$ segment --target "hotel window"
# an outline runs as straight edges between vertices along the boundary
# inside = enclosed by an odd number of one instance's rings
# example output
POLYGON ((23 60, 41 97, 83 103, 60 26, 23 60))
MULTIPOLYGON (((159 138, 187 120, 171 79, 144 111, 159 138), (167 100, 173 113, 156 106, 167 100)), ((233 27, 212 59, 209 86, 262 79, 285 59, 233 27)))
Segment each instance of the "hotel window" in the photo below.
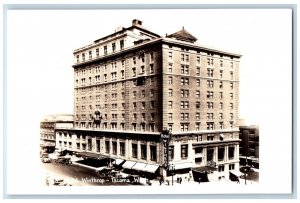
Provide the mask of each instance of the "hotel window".
POLYGON ((186 59, 186 62, 189 62, 189 55, 187 54, 185 55, 186 59))
POLYGON ((233 72, 231 70, 230 75, 230 79, 233 80, 233 72))
POLYGON ((224 125, 223 122, 219 122, 219 129, 224 129, 224 125))
POLYGON ((89 51, 89 59, 92 59, 92 51, 89 51))
POLYGON ((181 159, 187 159, 188 157, 188 146, 186 143, 185 145, 181 145, 181 159))
POLYGON ((172 132, 173 126, 174 125, 169 123, 168 125, 168 129, 171 133, 172 132))
POLYGON ((173 77, 171 76, 169 76, 168 80, 168 84, 171 84, 169 85, 173 84, 173 77))
POLYGON ((142 121, 145 121, 145 116, 146 118, 145 113, 143 113, 141 114, 142 118, 141 117, 142 121))
POLYGON ((97 139, 96 142, 96 151, 99 152, 100 152, 100 140, 97 139))
POLYGON ((125 74, 124 70, 121 70, 121 79, 124 79, 125 78, 125 74))
POLYGON ((224 82, 220 81, 219 86, 219 88, 223 88, 223 83, 224 82))
POLYGON ((219 105, 220 109, 223 109, 223 103, 221 101, 219 105))
POLYGON ((220 67, 223 67, 223 60, 220 60, 220 67))
POLYGON ((196 102, 196 109, 200 109, 200 102, 196 102))
POLYGON ((157 147, 155 146, 150 146, 150 157, 151 161, 156 161, 157 159, 157 147))
POLYGON ((213 102, 207 102, 207 108, 209 109, 213 109, 213 102))
POLYGON ((235 147, 233 146, 229 146, 229 150, 228 148, 229 152, 228 155, 229 159, 234 159, 235 153, 235 147))
POLYGON ((233 120, 233 113, 230 113, 230 120, 233 120))
POLYGON ((185 74, 188 75, 189 73, 189 66, 187 65, 181 65, 181 74, 185 74))
POLYGON ((145 72, 145 66, 141 66, 140 70, 140 74, 144 74, 145 72))
POLYGON ((223 92, 220 92, 219 95, 219 99, 223 99, 223 92))
POLYGON ((169 64, 168 67, 168 72, 171 73, 172 73, 172 64, 169 64))
POLYGON ((142 132, 145 132, 145 123, 141 123, 140 128, 142 132))
POLYGON ((223 118, 223 113, 219 113, 219 119, 222 120, 223 118))
POLYGON ((181 113, 181 121, 185 120, 184 119, 184 113, 181 113))
POLYGON ((233 103, 230 103, 230 110, 233 110, 233 103))
POLYGON ((104 55, 107 55, 107 46, 104 46, 104 55))
POLYGON ((141 159, 142 159, 146 160, 147 154, 147 146, 143 144, 141 146, 141 159))
POLYGON ((207 98, 212 99, 213 99, 213 91, 207 91, 207 98))
POLYGON ((82 150, 85 151, 86 149, 86 144, 82 144, 82 150))
POLYGON ((153 121, 154 121, 155 115, 156 114, 152 113, 150 115, 150 120, 153 121))
POLYGON ((150 101, 150 109, 154 109, 154 101, 150 101))
POLYGON ((229 170, 235 170, 235 164, 229 164, 229 170))
POLYGON ((211 69, 207 69, 207 77, 213 77, 213 70, 211 69))
POLYGON ((168 115, 168 120, 171 121, 173 120, 173 115, 174 114, 170 113, 168 115))
POLYGON ((150 64, 150 74, 154 74, 154 65, 152 64, 150 64))
POLYGON ((214 155, 214 149, 212 148, 207 148, 207 161, 210 162, 208 161, 213 161, 214 155))
POLYGON ((169 146, 169 159, 170 161, 174 159, 174 146, 169 146))
POLYGON ((123 156, 125 155, 125 143, 123 142, 121 142, 119 143, 120 147, 120 155, 123 156))
POLYGON ((220 78, 223 78, 223 70, 220 70, 220 78))
POLYGON ((112 154, 116 155, 117 153, 117 142, 112 142, 113 151, 112 154))
POLYGON ((214 122, 207 122, 207 130, 214 130, 214 122))
POLYGON ((196 98, 200 98, 200 91, 198 90, 196 90, 196 98))
POLYGON ((140 103, 142 104, 141 107, 141 109, 145 109, 145 102, 140 103))
POLYGON ((150 78, 150 85, 153 85, 154 83, 154 77, 152 75, 150 78))
POLYGON ((154 132, 155 127, 154 124, 155 123, 151 123, 149 124, 150 132, 154 132))
POLYGON ((200 86, 200 79, 196 79, 196 86, 200 86))
POLYGON ((111 130, 117 130, 117 123, 111 123, 111 130))
POLYGON ((120 125, 121 130, 125 130, 125 125, 126 124, 122 123, 120 125))
POLYGON ((196 120, 200 120, 200 113, 196 113, 196 120))
POLYGON ((133 57, 133 64, 136 64, 136 57, 133 57))
POLYGON ((132 126, 132 130, 135 131, 137 130, 136 125, 136 123, 133 123, 132 126))
POLYGON ((196 76, 200 76, 200 67, 196 67, 196 76))
POLYGON ((224 170, 224 165, 219 165, 218 168, 218 172, 223 172, 224 170))
POLYGON ((230 66, 232 70, 233 68, 233 62, 230 62, 230 66))
POLYGON ((208 134, 207 137, 208 142, 209 141, 213 141, 214 139, 214 135, 212 134, 208 134))
POLYGON ((213 88, 214 84, 213 80, 207 80, 207 87, 212 88, 213 88))
POLYGON ((232 128, 233 128, 233 122, 231 122, 233 121, 229 122, 229 127, 232 128))
POLYGON ((133 158, 137 158, 137 157, 138 152, 137 154, 138 147, 137 149, 137 144, 132 144, 132 156, 133 158))
POLYGON ((136 68, 132 68, 132 77, 136 77, 136 68))
POLYGON ((152 51, 150 54, 150 60, 153 61, 154 59, 154 53, 152 51))
POLYGON ((233 89, 233 82, 230 82, 230 89, 233 89))
POLYGON ((184 62, 184 54, 181 54, 181 62, 184 62))
POLYGON ((134 122, 135 121, 137 120, 137 115, 138 114, 134 113, 132 118, 134 122))
POLYGON ((136 99, 137 94, 136 91, 133 91, 133 99, 136 99))
POLYGON ((172 61, 172 52, 170 52, 169 51, 168 56, 169 61, 172 61))
POLYGON ((189 124, 181 124, 181 132, 188 131, 189 129, 189 124))
POLYGON ((150 89, 150 97, 153 97, 154 95, 154 90, 152 89, 150 89))
POLYGON ((168 92, 169 97, 172 97, 173 95, 173 89, 169 89, 168 92))
POLYGON ((200 130, 200 123, 196 123, 195 126, 195 130, 198 131, 200 130))
POLYGON ((105 141, 105 153, 109 153, 110 145, 110 141, 106 140, 108 141, 105 141))
POLYGON ((207 119, 213 119, 213 113, 207 113, 207 119))
POLYGON ((213 65, 214 60, 211 58, 209 59, 208 57, 208 65, 214 66, 213 65))
POLYGON ((197 61, 197 64, 200 64, 200 56, 197 56, 197 60, 196 58, 197 61))
MULTIPOLYGON (((195 148, 195 154, 202 154, 203 152, 203 147, 199 147, 195 148)), ((199 135, 198 134, 198 136, 199 136, 199 135)), ((201 136, 201 135, 200 134, 200 136, 201 136)))
POLYGON ((82 53, 82 61, 85 61, 85 53, 82 53))
POLYGON ((141 93, 141 98, 144 98, 145 96, 145 90, 142 90, 141 93))
POLYGON ((232 101, 233 97, 233 93, 230 93, 230 98, 232 101))
POLYGON ((168 101, 168 108, 171 109, 172 109, 173 105, 173 102, 172 101, 168 101))
MULTIPOLYGON (((80 149, 80 143, 76 143, 76 148, 79 149, 80 149)), ((60 147, 61 145, 61 140, 60 142, 60 147)))
POLYGON ((79 55, 76 56, 77 60, 77 64, 79 61, 79 55))
POLYGON ((120 40, 120 49, 123 50, 124 48, 124 40, 120 40))
POLYGON ((136 110, 137 109, 137 105, 136 102, 133 102, 133 109, 136 110))

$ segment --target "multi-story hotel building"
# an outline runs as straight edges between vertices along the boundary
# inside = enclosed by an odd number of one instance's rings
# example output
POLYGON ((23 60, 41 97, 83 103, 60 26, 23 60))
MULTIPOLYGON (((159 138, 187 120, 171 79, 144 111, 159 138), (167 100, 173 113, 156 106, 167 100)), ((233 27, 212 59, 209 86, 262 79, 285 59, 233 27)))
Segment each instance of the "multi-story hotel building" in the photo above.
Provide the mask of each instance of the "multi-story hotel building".
MULTIPOLYGON (((69 148, 75 151, 86 151, 94 154, 105 155, 111 158, 126 160, 123 167, 151 172, 165 176, 166 172, 164 165, 168 157, 168 163, 175 165, 175 172, 184 173, 189 171, 193 168, 214 164, 217 169, 215 176, 229 178, 228 170, 239 169, 239 131, 238 127, 239 85, 239 60, 241 55, 202 46, 196 43, 197 39, 184 29, 173 34, 162 37, 144 28, 140 20, 134 20, 129 28, 118 27, 112 34, 96 40, 91 44, 75 50, 74 55, 74 129, 70 130, 61 128, 57 133, 67 133, 71 136, 69 140, 73 143, 69 148), (163 130, 169 130, 172 134, 168 147, 168 156, 161 138, 163 130)), ((63 140, 57 139, 57 144, 63 140)))

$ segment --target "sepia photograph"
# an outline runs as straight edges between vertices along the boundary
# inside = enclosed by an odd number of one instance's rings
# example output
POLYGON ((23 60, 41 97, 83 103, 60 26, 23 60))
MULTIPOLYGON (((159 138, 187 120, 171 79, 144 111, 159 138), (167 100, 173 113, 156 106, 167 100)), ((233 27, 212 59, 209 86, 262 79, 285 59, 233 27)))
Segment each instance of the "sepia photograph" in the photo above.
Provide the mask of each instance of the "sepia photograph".
POLYGON ((292 9, 245 9, 223 8, 158 9, 152 8, 142 9, 134 7, 130 9, 22 9, 7 9, 7 131, 7 192, 13 194, 157 194, 236 194, 277 193, 290 194, 292 185, 291 161, 292 153, 292 9), (277 150, 283 146, 286 150, 277 150))

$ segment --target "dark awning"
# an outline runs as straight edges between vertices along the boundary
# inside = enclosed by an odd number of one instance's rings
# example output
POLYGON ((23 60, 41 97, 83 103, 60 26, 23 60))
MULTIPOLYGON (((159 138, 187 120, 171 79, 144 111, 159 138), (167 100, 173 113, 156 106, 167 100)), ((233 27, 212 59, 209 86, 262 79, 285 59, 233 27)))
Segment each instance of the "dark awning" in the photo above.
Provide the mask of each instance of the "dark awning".
POLYGON ((209 166, 203 166, 201 167, 197 167, 192 169, 192 170, 203 173, 203 172, 207 172, 216 171, 217 169, 217 168, 209 166))
POLYGON ((89 152, 78 152, 78 156, 79 155, 83 157, 89 158, 100 159, 105 159, 110 157, 107 156, 98 154, 89 152))

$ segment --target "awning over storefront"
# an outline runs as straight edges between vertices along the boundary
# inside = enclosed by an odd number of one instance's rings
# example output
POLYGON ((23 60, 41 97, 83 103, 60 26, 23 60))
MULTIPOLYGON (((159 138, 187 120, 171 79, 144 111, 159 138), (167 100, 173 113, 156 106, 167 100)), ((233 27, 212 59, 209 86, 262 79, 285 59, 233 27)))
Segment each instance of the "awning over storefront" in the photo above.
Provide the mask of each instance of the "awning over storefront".
POLYGON ((109 157, 102 155, 94 153, 88 152, 77 152, 78 154, 79 155, 83 157, 89 158, 100 159, 105 159, 109 158, 109 157))
POLYGON ((203 173, 204 172, 209 172, 217 170, 215 167, 209 166, 203 166, 201 167, 197 167, 192 169, 192 170, 203 173))
POLYGON ((113 164, 117 165, 121 165, 124 161, 123 159, 115 159, 115 163, 113 164))
POLYGON ((142 171, 144 171, 144 167, 145 168, 147 164, 138 162, 132 167, 132 169, 142 171))
POLYGON ((145 168, 142 170, 144 171, 152 173, 156 173, 155 172, 159 167, 159 165, 153 164, 147 164, 145 168))
POLYGON ((132 168, 135 163, 136 165, 136 162, 130 161, 126 161, 122 166, 123 168, 130 169, 132 168))
POLYGON ((239 177, 243 174, 239 171, 237 170, 233 170, 229 171, 229 172, 238 177, 239 177))
POLYGON ((192 167, 192 163, 188 162, 189 163, 180 163, 174 164, 175 166, 175 170, 181 169, 190 168, 192 167))

